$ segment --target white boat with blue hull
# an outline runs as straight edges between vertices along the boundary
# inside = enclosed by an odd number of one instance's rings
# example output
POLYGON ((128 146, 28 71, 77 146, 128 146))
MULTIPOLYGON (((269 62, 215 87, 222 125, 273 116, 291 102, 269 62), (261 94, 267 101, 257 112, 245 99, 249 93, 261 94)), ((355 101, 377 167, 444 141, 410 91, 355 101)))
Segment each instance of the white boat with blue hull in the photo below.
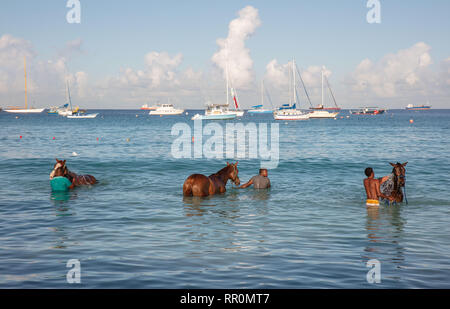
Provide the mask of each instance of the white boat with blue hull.
POLYGON ((271 110, 265 109, 264 110, 263 105, 255 105, 257 106, 252 106, 252 109, 248 110, 247 112, 251 114, 271 114, 274 112, 271 110))
MULTIPOLYGON (((264 83, 262 80, 261 85, 261 104, 259 105, 251 106, 253 107, 249 110, 247 112, 251 114, 272 114, 273 112, 273 107, 271 110, 265 109, 264 108, 264 83)), ((269 96, 268 96, 270 101, 271 101, 269 96)))
POLYGON ((197 114, 191 118, 193 119, 191 120, 227 120, 234 119, 238 116, 236 114, 229 111, 227 105, 214 104, 210 104, 205 111, 205 115, 197 114))
MULTIPOLYGON (((296 77, 296 72, 295 59, 292 62, 293 86, 293 94, 292 98, 290 97, 291 102, 288 104, 283 104, 278 110, 274 111, 274 119, 277 120, 295 121, 300 120, 308 120, 310 114, 297 109, 297 102, 296 77)), ((301 80, 301 76, 299 73, 300 78, 301 80)), ((306 92, 306 87, 305 90, 306 92)))

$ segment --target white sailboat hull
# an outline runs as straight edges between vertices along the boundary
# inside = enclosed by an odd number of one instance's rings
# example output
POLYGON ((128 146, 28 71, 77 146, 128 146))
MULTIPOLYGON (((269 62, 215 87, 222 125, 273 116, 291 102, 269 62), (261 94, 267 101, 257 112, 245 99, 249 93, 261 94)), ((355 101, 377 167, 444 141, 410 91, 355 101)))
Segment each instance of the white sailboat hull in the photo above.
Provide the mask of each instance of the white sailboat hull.
POLYGON ((72 119, 91 119, 96 118, 98 114, 88 114, 86 115, 68 115, 67 118, 72 119))
POLYGON ((273 111, 272 110, 260 109, 252 109, 247 111, 248 113, 259 114, 266 114, 273 113, 273 111))
POLYGON ((237 115, 233 114, 209 114, 203 115, 197 114, 191 118, 193 119, 191 120, 224 120, 235 119, 237 115))
POLYGON ((237 115, 235 116, 237 117, 241 117, 243 116, 245 112, 243 111, 235 110, 237 111, 228 111, 228 113, 233 114, 237 115))
POLYGON ((149 115, 161 115, 159 116, 168 115, 179 115, 183 113, 185 111, 183 110, 164 111, 160 111, 154 110, 156 111, 151 111, 150 110, 149 115))
POLYGON ((308 120, 309 118, 309 114, 303 113, 299 112, 301 111, 298 111, 294 112, 281 112, 283 113, 275 112, 274 115, 274 119, 277 120, 287 120, 291 121, 300 120, 308 120))
POLYGON ((5 112, 12 113, 41 113, 46 109, 42 108, 44 109, 8 109, 4 110, 5 112))
POLYGON ((324 110, 315 110, 309 114, 309 118, 312 119, 332 119, 336 118, 339 113, 337 112, 332 113, 324 110))

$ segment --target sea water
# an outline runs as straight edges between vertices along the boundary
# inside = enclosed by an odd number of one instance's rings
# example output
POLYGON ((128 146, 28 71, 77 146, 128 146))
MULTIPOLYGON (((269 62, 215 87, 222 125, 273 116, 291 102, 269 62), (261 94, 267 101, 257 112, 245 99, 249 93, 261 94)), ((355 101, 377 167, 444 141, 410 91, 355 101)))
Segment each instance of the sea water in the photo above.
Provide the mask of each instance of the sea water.
MULTIPOLYGON (((152 117, 146 111, 125 110, 100 110, 97 119, 69 119, 53 115, 17 115, 0 112, 0 288, 74 288, 67 282, 68 260, 77 260, 80 264, 81 283, 76 286, 87 288, 450 288, 450 110, 411 111, 393 110, 379 116, 354 116, 343 110, 336 120, 314 120, 295 122, 279 122, 279 165, 268 172, 273 187, 269 190, 237 189, 229 182, 226 194, 205 198, 182 197, 182 184, 192 173, 213 174, 226 165, 226 159, 187 158, 175 159, 170 150, 175 137, 170 134, 175 123, 184 122, 193 127, 192 116, 199 111, 188 111, 189 115, 169 117, 152 117), (370 209, 365 207, 364 168, 371 166, 379 178, 392 172, 389 162, 407 162, 406 194, 409 203, 370 209), (77 188, 69 193, 52 193, 48 179, 56 158, 67 160, 67 167, 76 173, 94 175, 100 182, 94 186, 77 188), (381 283, 369 283, 367 261, 378 260, 380 267, 381 283)), ((259 172, 260 160, 239 159, 239 174, 242 184, 259 172)), ((269 115, 244 115, 242 123, 274 123, 273 116, 269 115)))

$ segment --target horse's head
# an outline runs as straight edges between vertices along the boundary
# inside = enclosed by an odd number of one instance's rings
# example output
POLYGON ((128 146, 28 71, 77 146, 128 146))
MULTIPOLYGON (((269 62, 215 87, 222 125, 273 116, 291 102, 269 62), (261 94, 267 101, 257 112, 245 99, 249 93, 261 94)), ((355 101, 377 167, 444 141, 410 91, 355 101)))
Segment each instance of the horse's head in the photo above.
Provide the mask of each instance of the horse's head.
POLYGON ((50 180, 54 178, 54 177, 65 176, 67 175, 68 171, 66 165, 66 160, 63 161, 61 160, 56 159, 56 162, 51 173, 50 174, 50 180))
POLYGON ((405 166, 409 163, 407 162, 402 164, 397 162, 396 164, 390 163, 391 166, 393 166, 393 168, 392 172, 397 180, 396 184, 397 182, 398 187, 403 187, 405 186, 406 174, 405 166))
POLYGON ((228 178, 231 179, 236 186, 240 185, 240 180, 238 176, 238 174, 239 172, 237 167, 238 163, 238 162, 231 164, 227 162, 227 166, 228 178))

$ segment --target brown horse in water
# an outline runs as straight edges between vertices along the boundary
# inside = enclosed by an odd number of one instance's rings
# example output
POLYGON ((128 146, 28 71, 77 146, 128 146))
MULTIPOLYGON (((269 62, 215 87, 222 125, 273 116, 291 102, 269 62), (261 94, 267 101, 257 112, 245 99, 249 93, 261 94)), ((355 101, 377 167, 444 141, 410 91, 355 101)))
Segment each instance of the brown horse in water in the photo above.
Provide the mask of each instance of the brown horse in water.
POLYGON ((54 178, 56 176, 62 176, 67 178, 71 181, 73 186, 92 185, 96 183, 97 183, 97 181, 95 177, 90 175, 78 175, 70 171, 69 170, 66 165, 66 160, 63 161, 61 160, 56 159, 56 163, 50 175, 50 180, 54 178))
POLYGON ((407 162, 402 164, 397 162, 396 164, 390 163, 390 165, 394 167, 391 174, 389 180, 388 180, 382 184, 380 189, 382 193, 389 197, 393 197, 393 203, 402 203, 404 198, 403 190, 401 189, 405 187, 406 177, 406 171, 405 166, 409 163, 407 162))
POLYGON ((240 185, 240 180, 238 176, 239 171, 237 167, 238 163, 237 161, 235 164, 229 164, 227 161, 227 166, 216 173, 209 176, 209 177, 199 174, 194 174, 188 177, 184 183, 183 188, 183 196, 192 196, 203 197, 217 194, 221 194, 226 192, 226 186, 227 182, 231 179, 235 185, 240 185))

